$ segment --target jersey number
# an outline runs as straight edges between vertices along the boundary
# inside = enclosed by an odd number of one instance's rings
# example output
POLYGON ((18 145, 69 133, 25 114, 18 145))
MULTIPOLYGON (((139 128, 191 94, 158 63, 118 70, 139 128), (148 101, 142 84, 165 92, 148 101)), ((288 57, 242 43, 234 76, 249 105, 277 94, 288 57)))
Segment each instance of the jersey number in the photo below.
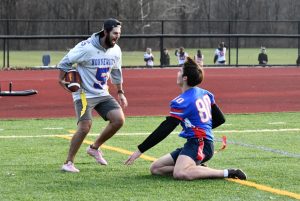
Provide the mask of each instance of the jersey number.
POLYGON ((96 77, 96 78, 99 82, 98 83, 94 83, 94 87, 97 89, 103 89, 103 85, 105 85, 108 78, 108 74, 109 68, 97 68, 96 77))
POLYGON ((211 103, 210 99, 208 95, 206 95, 201 99, 197 99, 196 104, 196 106, 198 110, 200 118, 203 123, 208 121, 212 118, 211 111, 211 103))

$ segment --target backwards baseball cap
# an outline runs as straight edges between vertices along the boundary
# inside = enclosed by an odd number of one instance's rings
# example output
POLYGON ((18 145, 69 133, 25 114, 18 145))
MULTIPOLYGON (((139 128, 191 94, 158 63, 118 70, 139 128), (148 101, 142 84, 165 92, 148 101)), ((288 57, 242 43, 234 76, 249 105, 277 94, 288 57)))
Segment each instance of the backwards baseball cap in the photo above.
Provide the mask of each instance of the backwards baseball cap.
POLYGON ((106 19, 103 24, 103 29, 109 31, 111 31, 113 28, 119 26, 117 25, 121 25, 121 22, 116 19, 112 18, 108 18, 110 19, 106 19))

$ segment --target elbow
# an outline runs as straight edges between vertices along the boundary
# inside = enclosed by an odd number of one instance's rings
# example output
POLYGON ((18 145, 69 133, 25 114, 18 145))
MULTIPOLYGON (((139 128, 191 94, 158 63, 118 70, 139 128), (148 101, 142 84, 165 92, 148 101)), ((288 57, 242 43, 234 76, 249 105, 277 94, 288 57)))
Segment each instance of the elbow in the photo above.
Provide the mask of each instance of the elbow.
POLYGON ((227 121, 226 120, 224 116, 223 117, 221 120, 221 124, 223 124, 227 121))

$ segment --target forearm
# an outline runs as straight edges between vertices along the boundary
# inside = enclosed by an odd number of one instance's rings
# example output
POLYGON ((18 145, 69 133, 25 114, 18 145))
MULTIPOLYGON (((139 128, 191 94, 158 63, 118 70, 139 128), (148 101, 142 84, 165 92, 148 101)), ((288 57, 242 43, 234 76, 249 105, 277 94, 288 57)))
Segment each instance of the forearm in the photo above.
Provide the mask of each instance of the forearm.
POLYGON ((139 146, 138 144, 138 148, 142 153, 148 150, 160 142, 164 139, 177 127, 180 122, 180 120, 173 117, 167 117, 166 120, 161 123, 139 146))
POLYGON ((66 86, 66 84, 64 80, 65 78, 66 72, 63 70, 59 70, 58 81, 59 85, 66 90, 69 91, 66 86))
POLYGON ((218 56, 216 54, 214 57, 214 63, 216 63, 218 56))
POLYGON ((219 126, 224 123, 225 123, 225 117, 223 113, 220 109, 215 103, 213 106, 212 104, 212 127, 213 129, 219 126))
POLYGON ((122 83, 118 84, 114 84, 118 93, 122 93, 120 92, 124 93, 124 91, 122 83))

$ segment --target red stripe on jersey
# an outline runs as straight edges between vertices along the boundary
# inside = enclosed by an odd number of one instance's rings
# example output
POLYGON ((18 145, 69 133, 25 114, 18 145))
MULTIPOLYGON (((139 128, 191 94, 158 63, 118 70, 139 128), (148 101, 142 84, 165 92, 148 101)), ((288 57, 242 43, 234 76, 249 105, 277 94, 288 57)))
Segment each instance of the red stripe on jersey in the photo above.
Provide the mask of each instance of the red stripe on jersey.
POLYGON ((206 138, 206 133, 203 129, 197 128, 192 128, 193 132, 194 130, 195 136, 195 137, 200 138, 206 138))
POLYGON ((182 113, 183 111, 183 110, 172 108, 170 110, 171 112, 182 113))
POLYGON ((204 145, 204 141, 202 140, 200 140, 199 143, 198 151, 197 155, 197 159, 201 161, 204 159, 205 155, 203 152, 204 145))
POLYGON ((170 114, 170 116, 180 120, 180 121, 184 120, 182 118, 176 115, 172 114, 170 114))

